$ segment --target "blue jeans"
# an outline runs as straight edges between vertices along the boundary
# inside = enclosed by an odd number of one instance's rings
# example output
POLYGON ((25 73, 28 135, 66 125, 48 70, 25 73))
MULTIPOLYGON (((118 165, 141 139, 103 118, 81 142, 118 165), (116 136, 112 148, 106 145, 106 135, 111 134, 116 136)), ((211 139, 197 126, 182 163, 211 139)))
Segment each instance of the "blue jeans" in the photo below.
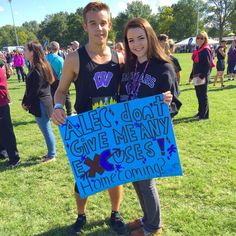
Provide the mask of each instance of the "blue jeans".
POLYGON ((44 136, 48 151, 47 156, 52 158, 55 157, 56 153, 56 149, 55 138, 53 133, 52 130, 49 116, 47 115, 45 107, 43 103, 41 102, 40 101, 41 117, 35 117, 37 123, 43 135, 44 136))

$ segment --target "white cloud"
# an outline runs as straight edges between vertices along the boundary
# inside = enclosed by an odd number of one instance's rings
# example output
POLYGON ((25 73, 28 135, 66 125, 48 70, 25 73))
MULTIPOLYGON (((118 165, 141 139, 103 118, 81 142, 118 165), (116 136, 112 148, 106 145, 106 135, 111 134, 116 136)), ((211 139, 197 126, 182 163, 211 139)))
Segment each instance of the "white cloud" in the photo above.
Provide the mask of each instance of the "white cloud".
POLYGON ((1 5, 0 7, 0 12, 3 12, 4 10, 4 9, 1 5))
MULTIPOLYGON (((139 0, 145 4, 148 4, 148 0, 139 0)), ((134 1, 138 1, 136 0, 128 0, 129 4, 130 3, 134 1)))
POLYGON ((127 6, 126 2, 121 1, 117 3, 117 7, 116 10, 117 12, 121 12, 125 11, 125 10, 127 6))
POLYGON ((172 4, 172 0, 161 0, 157 1, 159 6, 170 6, 172 4))
MULTIPOLYGON (((171 0, 139 0, 143 2, 143 4, 149 4, 153 12, 153 13, 157 13, 158 7, 161 6, 169 6, 175 1, 171 0)), ((113 17, 116 17, 120 12, 124 12, 127 7, 127 3, 130 3, 137 0, 124 0, 122 1, 118 1, 116 5, 116 9, 113 12, 113 17)))

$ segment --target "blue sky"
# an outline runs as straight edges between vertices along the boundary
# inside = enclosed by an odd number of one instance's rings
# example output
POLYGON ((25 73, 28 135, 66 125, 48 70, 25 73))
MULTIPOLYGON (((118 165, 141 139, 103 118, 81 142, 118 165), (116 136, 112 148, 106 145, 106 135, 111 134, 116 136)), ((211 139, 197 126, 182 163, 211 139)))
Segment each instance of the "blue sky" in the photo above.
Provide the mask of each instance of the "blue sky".
MULTIPOLYGON (((26 21, 36 20, 39 23, 44 19, 46 15, 56 13, 62 11, 66 11, 70 13, 75 12, 78 7, 83 7, 91 1, 83 0, 12 0, 12 5, 15 22, 16 25, 19 26, 26 21)), ((12 19, 9 1, 7 0, 0 0, 0 27, 7 24, 12 24, 12 19)), ((125 9, 128 2, 132 2, 132 0, 107 0, 103 2, 106 2, 109 6, 113 16, 116 16, 117 14, 125 9)), ((156 13, 157 7, 165 5, 170 5, 177 2, 177 0, 141 0, 145 3, 150 5, 154 13, 156 13)))

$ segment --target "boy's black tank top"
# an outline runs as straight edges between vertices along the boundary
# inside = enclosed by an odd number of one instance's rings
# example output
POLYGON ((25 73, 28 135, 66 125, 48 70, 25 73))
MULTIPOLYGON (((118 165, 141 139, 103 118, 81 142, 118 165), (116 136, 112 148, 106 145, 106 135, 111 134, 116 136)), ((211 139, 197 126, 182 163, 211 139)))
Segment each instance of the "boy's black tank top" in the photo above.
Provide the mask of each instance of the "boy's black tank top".
POLYGON ((117 53, 115 51, 111 50, 112 57, 110 61, 104 64, 97 64, 96 62, 92 61, 87 52, 85 47, 81 47, 78 51, 80 62, 80 67, 79 74, 75 82, 74 81, 76 92, 76 96, 75 109, 78 114, 87 111, 92 110, 92 104, 94 99, 104 97, 113 97, 117 96, 118 86, 121 76, 120 67, 117 53))

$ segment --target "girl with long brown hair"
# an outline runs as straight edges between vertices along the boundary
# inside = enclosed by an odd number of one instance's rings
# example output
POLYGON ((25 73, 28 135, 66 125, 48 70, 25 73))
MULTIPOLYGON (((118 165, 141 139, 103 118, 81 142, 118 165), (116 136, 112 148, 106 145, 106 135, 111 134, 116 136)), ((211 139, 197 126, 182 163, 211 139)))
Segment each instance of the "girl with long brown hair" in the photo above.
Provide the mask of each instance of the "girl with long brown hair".
POLYGON ((54 80, 53 73, 51 67, 46 60, 44 52, 41 44, 35 41, 30 41, 32 42, 27 43, 25 49, 25 55, 26 59, 30 61, 31 66, 31 70, 27 76, 26 83, 26 89, 24 97, 22 102, 22 106, 24 110, 28 111, 35 116, 36 121, 45 139, 46 144, 48 149, 47 154, 42 157, 44 162, 55 160, 56 150, 55 140, 54 135, 51 128, 50 119, 53 109, 53 104, 50 89, 50 84, 52 84, 54 80))
MULTIPOLYGON (((164 101, 169 105, 174 103, 176 110, 181 104, 175 96, 176 92, 174 87, 175 73, 169 57, 165 53, 162 49, 159 43, 155 33, 148 21, 141 18, 137 18, 129 21, 125 28, 124 37, 126 56, 125 70, 122 75, 120 95, 121 101, 125 101, 152 96, 163 93, 164 97, 164 101)), ((132 236, 148 236, 161 233, 161 226, 160 205, 159 198, 154 178, 135 182, 134 181, 133 185, 137 193, 144 216, 128 224, 132 236)))

